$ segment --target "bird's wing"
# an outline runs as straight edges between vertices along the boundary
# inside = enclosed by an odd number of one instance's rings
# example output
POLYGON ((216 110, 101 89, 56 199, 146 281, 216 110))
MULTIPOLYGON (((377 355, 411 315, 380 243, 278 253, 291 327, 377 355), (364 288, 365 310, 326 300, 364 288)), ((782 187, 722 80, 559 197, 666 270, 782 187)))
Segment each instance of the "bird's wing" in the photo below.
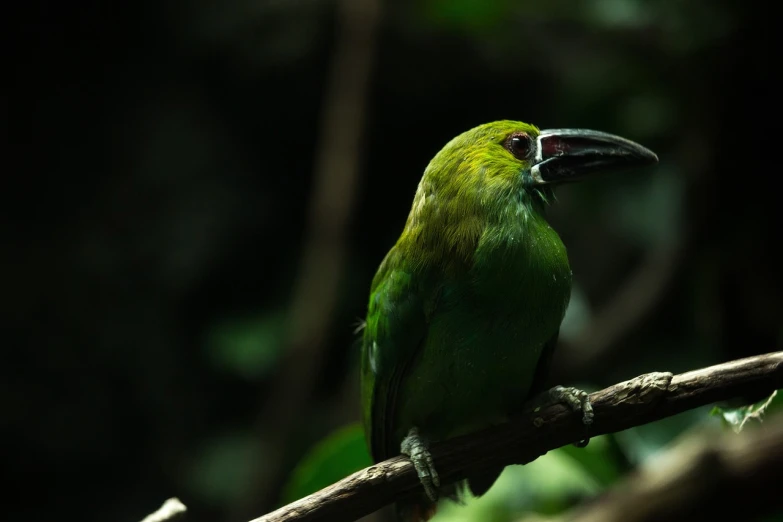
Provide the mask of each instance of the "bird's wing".
POLYGON ((405 268, 398 251, 392 249, 382 264, 373 282, 362 344, 362 396, 365 431, 372 455, 376 462, 399 454, 398 441, 392 440, 398 390, 423 342, 427 328, 426 296, 421 284, 421 276, 405 268))
POLYGON ((528 395, 529 400, 545 390, 548 383, 549 375, 555 349, 559 335, 559 329, 544 345, 535 370, 533 382, 528 395))
MULTIPOLYGON (((541 354, 537 363, 533 381, 527 397, 528 401, 546 390, 552 361, 555 348, 557 344, 559 334, 559 330, 544 344, 541 354)), ((499 466, 499 468, 486 470, 482 473, 473 475, 468 477, 468 483, 471 491, 475 496, 479 497, 486 493, 495 482, 504 468, 499 466)), ((521 408, 526 403, 521 403, 517 406, 521 408)))

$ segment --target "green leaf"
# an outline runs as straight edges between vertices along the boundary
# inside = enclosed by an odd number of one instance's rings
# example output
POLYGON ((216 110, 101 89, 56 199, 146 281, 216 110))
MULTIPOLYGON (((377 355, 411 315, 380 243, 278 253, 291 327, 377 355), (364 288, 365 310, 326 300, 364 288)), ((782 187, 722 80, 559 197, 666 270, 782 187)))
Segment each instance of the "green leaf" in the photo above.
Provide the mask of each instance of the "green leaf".
MULTIPOLYGON (((522 466, 517 465, 507 466, 496 482, 484 496, 477 498, 465 492, 463 496, 464 503, 442 502, 432 522, 457 521, 469 522, 489 520, 500 522, 516 520, 532 511, 551 514, 562 512, 576 501, 597 494, 602 488, 602 479, 596 478, 596 474, 572 456, 565 447, 550 452, 530 463, 522 466)), ((600 454, 603 450, 603 442, 599 440, 592 451, 600 454)))
POLYGON ((439 23, 475 31, 484 30, 493 27, 507 16, 511 3, 505 0, 501 1, 489 2, 482 0, 430 0, 426 4, 426 12, 430 19, 439 23))
POLYGON ((761 422, 765 414, 774 410, 780 409, 783 402, 781 399, 776 399, 779 395, 783 396, 783 394, 778 394, 776 390, 768 397, 754 404, 735 408, 723 408, 716 406, 710 412, 711 415, 719 417, 725 427, 730 428, 737 434, 741 431, 752 421, 761 422))
POLYGON ((362 426, 358 423, 354 423, 336 430, 316 445, 302 458, 293 471, 289 480, 284 489, 282 503, 287 504, 317 491, 347 476, 372 464, 372 460, 367 449, 362 426))
POLYGON ((604 488, 616 482, 621 476, 623 472, 622 467, 611 448, 617 443, 612 441, 612 434, 591 438, 587 447, 581 448, 571 445, 564 447, 559 450, 580 465, 584 471, 591 475, 593 479, 604 488))
POLYGON ((697 424, 704 422, 709 409, 705 407, 691 410, 658 421, 619 432, 614 434, 615 439, 632 464, 640 464, 664 451, 676 438, 697 424))
POLYGON ((188 485, 194 495, 209 503, 219 506, 227 506, 237 502, 248 495, 247 485, 252 483, 251 477, 258 462, 263 461, 262 450, 254 433, 250 432, 224 433, 208 440, 193 460, 193 467, 187 475, 188 485))
POLYGON ((653 20, 653 12, 645 2, 626 0, 596 0, 598 1, 588 3, 588 8, 586 12, 586 18, 590 21, 609 28, 617 28, 621 27, 630 28, 641 28, 650 24, 653 20))
POLYGON ((264 376, 272 370, 280 354, 284 337, 285 317, 282 312, 274 312, 261 317, 255 316, 228 319, 220 322, 208 331, 206 346, 207 354, 218 367, 252 381, 264 376))

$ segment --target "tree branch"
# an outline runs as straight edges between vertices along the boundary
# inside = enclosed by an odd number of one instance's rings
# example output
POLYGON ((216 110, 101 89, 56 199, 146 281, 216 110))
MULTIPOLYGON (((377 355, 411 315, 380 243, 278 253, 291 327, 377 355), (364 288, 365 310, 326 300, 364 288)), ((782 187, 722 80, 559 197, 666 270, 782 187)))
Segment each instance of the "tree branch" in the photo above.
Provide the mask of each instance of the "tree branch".
MULTIPOLYGON (((715 402, 746 395, 767 394, 783 386, 783 352, 776 352, 721 364, 673 376, 667 372, 648 373, 589 395, 595 411, 595 421, 588 434, 594 436, 620 431, 715 402)), ((560 404, 542 408, 528 407, 523 415, 517 420, 476 433, 433 445, 432 453, 443 484, 463 479, 470 473, 512 464, 524 464, 551 450, 584 438, 587 430, 581 422, 581 413, 570 411, 560 404)), ((372 512, 420 488, 416 473, 407 457, 398 456, 364 469, 320 491, 252 521, 263 522, 349 521, 372 512)))
POLYGON ((162 506, 159 509, 145 517, 141 522, 172 522, 175 520, 184 518, 187 511, 186 507, 177 497, 173 497, 166 500, 162 506))
POLYGON ((780 507, 779 490, 773 486, 783 482, 783 416, 777 416, 760 428, 744 431, 738 435, 728 431, 715 437, 714 430, 700 430, 687 436, 678 444, 655 460, 655 466, 644 467, 594 500, 559 518, 551 519, 547 522, 650 522, 663 519, 668 522, 702 520, 753 520, 780 507))

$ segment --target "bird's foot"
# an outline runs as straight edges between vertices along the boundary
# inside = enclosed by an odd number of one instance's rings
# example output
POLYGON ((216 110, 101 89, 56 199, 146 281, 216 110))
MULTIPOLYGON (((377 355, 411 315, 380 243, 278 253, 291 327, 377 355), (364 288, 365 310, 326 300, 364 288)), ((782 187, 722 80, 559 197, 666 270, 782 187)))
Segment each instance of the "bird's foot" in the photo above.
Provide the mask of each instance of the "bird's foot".
POLYGON ((589 399, 589 394, 582 390, 572 387, 555 386, 548 391, 549 399, 554 403, 561 403, 565 404, 575 411, 581 411, 583 415, 582 422, 586 425, 592 424, 594 417, 593 407, 589 399))
MULTIPOLYGON (((565 404, 573 410, 582 412, 582 421, 586 428, 592 424, 594 419, 594 414, 592 405, 589 399, 589 394, 582 390, 572 387, 564 387, 558 385, 545 392, 544 405, 557 404, 555 403, 565 404)), ((585 439, 573 444, 578 447, 586 447, 589 441, 589 436, 586 435, 585 439)))
POLYGON ((429 442, 419 434, 418 428, 413 427, 401 443, 401 453, 409 457, 413 464, 417 472, 420 481, 425 490, 427 496, 432 502, 436 502, 438 498, 438 493, 437 489, 440 485, 440 479, 434 467, 432 456, 429 450, 429 442))

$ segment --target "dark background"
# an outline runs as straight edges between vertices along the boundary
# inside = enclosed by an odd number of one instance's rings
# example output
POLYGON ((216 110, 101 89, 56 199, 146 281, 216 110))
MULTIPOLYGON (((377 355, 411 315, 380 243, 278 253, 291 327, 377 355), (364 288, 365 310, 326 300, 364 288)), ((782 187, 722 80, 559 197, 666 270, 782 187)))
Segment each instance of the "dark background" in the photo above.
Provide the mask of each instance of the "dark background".
MULTIPOLYGON (((452 137, 482 122, 516 118, 544 127, 589 127, 620 134, 654 149, 662 161, 654 168, 561 188, 550 218, 569 248, 576 285, 553 375, 554 382, 598 387, 651 370, 680 371, 783 347, 778 181, 780 176, 776 37, 763 3, 719 1, 484 2, 477 0, 406 2, 353 2, 249 0, 114 3, 92 2, 32 1, 7 8, 10 60, 6 62, 3 269, 4 360, 0 367, 4 474, 11 480, 3 510, 8 520, 139 520, 170 496, 178 495, 191 509, 190 520, 241 520, 262 514, 278 502, 289 470, 305 451, 333 429, 359 418, 354 327, 362 316, 372 275, 404 223, 419 177, 430 158, 452 137)), ((685 428, 680 424, 661 435, 661 446, 685 428)))

